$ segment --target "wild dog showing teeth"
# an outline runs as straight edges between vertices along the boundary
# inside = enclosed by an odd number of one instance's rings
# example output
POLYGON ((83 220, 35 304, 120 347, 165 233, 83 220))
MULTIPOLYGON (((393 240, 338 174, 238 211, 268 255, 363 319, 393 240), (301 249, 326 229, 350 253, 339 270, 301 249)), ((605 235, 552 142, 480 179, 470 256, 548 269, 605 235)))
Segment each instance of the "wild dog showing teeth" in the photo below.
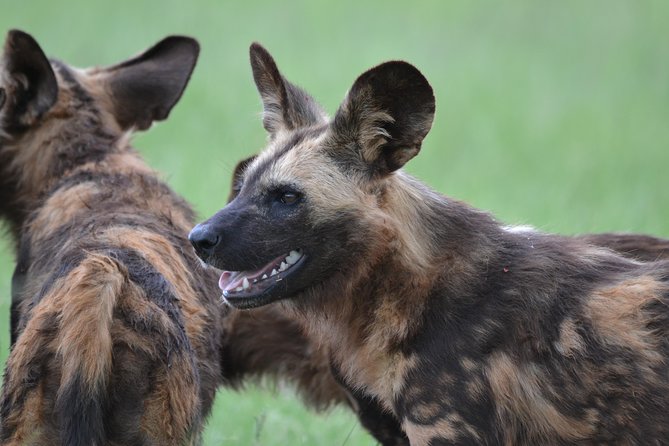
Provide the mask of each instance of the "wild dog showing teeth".
MULTIPOLYGON (((398 420, 390 413, 374 398, 359 389, 350 389, 346 397, 340 394, 337 384, 328 378, 331 368, 328 351, 320 345, 316 346, 318 341, 316 336, 311 347, 309 341, 305 346, 309 353, 308 357, 289 358, 287 364, 307 366, 309 377, 319 384, 315 392, 312 385, 308 388, 302 387, 302 394, 312 399, 311 403, 321 407, 336 404, 352 406, 364 427, 384 446, 408 446, 409 442, 398 420)), ((603 233, 575 236, 576 239, 594 245, 613 250, 631 259, 645 261, 669 260, 669 240, 639 234, 603 233)), ((230 202, 237 195, 246 168, 256 156, 240 161, 235 171, 230 202)), ((283 321, 274 313, 271 322, 274 328, 268 330, 266 325, 259 326, 264 332, 271 333, 272 339, 281 339, 277 325, 282 324, 289 328, 295 317, 287 316, 283 321)), ((259 322, 259 312, 264 309, 274 308, 281 311, 281 308, 269 305, 250 312, 249 320, 257 324, 264 324, 270 322, 266 320, 259 322)), ((522 232, 531 237, 536 230, 530 227, 507 227, 503 229, 512 232, 522 232)), ((297 333, 289 333, 286 339, 297 339, 297 333)), ((249 338, 244 332, 238 337, 249 338)), ((277 352, 279 348, 272 348, 271 352, 277 352)), ((239 340, 235 339, 234 345, 239 345, 239 340)), ((235 315, 247 315, 245 311, 235 315)), ((337 375, 337 381, 342 382, 341 377, 337 375)))
POLYGON ((271 138, 267 149, 248 165, 238 194, 227 206, 192 231, 191 240, 202 259, 219 268, 247 276, 299 246, 303 257, 280 275, 284 281, 227 299, 236 308, 250 308, 278 301, 303 322, 311 337, 328 349, 334 371, 351 391, 373 398, 399 422, 412 444, 619 444, 661 443, 669 437, 669 261, 639 263, 588 243, 587 238, 569 238, 524 230, 510 230, 486 213, 436 193, 400 170, 418 151, 432 124, 435 107, 432 89, 420 71, 405 62, 387 62, 361 74, 331 120, 308 94, 284 79, 268 52, 255 43, 251 49, 252 72, 265 107, 263 123, 271 138))

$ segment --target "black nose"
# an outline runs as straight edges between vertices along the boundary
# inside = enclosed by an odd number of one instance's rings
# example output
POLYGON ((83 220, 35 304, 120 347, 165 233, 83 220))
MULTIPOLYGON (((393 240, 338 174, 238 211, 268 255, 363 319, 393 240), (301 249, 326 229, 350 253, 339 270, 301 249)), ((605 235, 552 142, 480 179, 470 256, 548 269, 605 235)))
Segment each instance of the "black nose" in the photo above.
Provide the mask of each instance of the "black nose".
POLYGON ((214 250, 220 241, 220 236, 207 225, 198 225, 189 233, 189 240, 194 247, 197 253, 200 254, 210 255, 214 250))

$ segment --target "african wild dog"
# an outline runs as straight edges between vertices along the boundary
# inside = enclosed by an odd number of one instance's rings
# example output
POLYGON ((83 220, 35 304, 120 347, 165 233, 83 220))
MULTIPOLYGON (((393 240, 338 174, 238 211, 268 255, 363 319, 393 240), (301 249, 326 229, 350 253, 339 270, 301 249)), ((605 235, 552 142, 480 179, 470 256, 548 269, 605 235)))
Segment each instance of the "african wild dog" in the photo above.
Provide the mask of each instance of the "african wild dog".
MULTIPOLYGON (((402 429, 398 420, 380 404, 376 398, 356 388, 350 389, 348 395, 343 395, 334 388, 335 384, 324 375, 329 367, 329 356, 324 348, 311 341, 291 342, 296 353, 291 355, 287 353, 285 348, 272 358, 264 352, 257 352, 255 356, 261 358, 274 368, 279 364, 291 364, 300 368, 302 378, 296 382, 306 381, 307 376, 311 377, 311 386, 303 385, 299 388, 312 404, 317 407, 328 407, 338 404, 352 406, 359 418, 362 425, 384 446, 397 446, 408 445, 409 441, 402 429)), ((577 235, 576 239, 598 246, 613 250, 631 259, 646 261, 669 260, 669 240, 640 234, 612 233, 577 235)), ((299 339, 298 330, 294 324, 294 319, 285 314, 282 321, 280 315, 274 315, 269 321, 273 326, 269 332, 274 339, 289 339, 291 335, 299 339), (282 330, 278 325, 282 323, 287 324, 282 330)), ((234 172, 229 203, 240 193, 243 183, 243 176, 246 169, 257 156, 253 156, 240 162, 234 172)), ((253 329, 261 329, 260 324, 256 327, 246 322, 244 330, 248 334, 236 337, 243 339, 254 339, 253 329)), ((255 349, 242 344, 240 350, 247 355, 255 349)), ((256 315, 253 319, 257 319, 259 311, 274 306, 266 306, 249 312, 256 315)), ((274 376, 285 376, 287 371, 284 370, 274 376)), ((507 229, 517 231, 523 227, 512 227, 507 229)), ((524 227, 525 231, 533 231, 532 227, 524 227)), ((268 366, 256 368, 262 370, 267 370, 268 366)), ((238 359, 236 362, 250 363, 238 359)), ((260 318, 267 320, 266 316, 260 318)), ((247 313, 235 313, 239 315, 247 313)))
POLYGON ((360 389, 375 398, 398 419, 412 444, 557 444, 586 443, 659 444, 669 437, 669 261, 640 263, 579 239, 505 228, 489 214, 435 192, 403 172, 400 168, 417 153, 431 126, 435 105, 432 89, 418 69, 404 62, 387 62, 360 75, 331 121, 309 95, 283 79, 270 55, 258 45, 251 46, 251 67, 265 107, 264 125, 270 134, 269 147, 247 167, 239 194, 230 204, 192 231, 190 237, 203 260, 223 270, 218 283, 228 304, 240 308, 251 308, 277 301, 305 323, 308 333, 328 348, 333 367, 351 389, 360 389))
POLYGON ((3 102, 0 114, 0 212, 16 241, 18 256, 12 286, 12 336, 15 341, 6 366, 0 414, 2 444, 69 445, 151 444, 170 445, 197 444, 221 375, 222 314, 210 273, 201 267, 185 237, 194 215, 188 205, 165 185, 129 145, 129 131, 148 128, 153 121, 165 119, 185 88, 198 57, 199 44, 189 37, 168 37, 140 55, 110 68, 79 70, 55 60, 48 60, 34 38, 21 31, 8 32, 0 72, 3 102))
MULTIPOLYGON (((251 370, 274 371, 274 377, 294 377, 299 370, 296 381, 300 385, 298 389, 316 409, 341 404, 351 406, 357 414, 362 425, 384 446, 397 446, 408 445, 409 441, 395 417, 381 406, 376 398, 357 389, 350 389, 347 396, 335 388, 336 384, 326 376, 329 365, 329 356, 326 350, 312 341, 299 340, 301 335, 294 323, 294 318, 274 314, 269 320, 266 315, 258 316, 263 310, 275 306, 265 306, 251 312, 249 319, 266 321, 255 324, 246 322, 238 325, 243 327, 243 334, 237 329, 239 340, 231 344, 235 346, 245 359, 237 357, 232 363, 248 363, 251 370), (269 341, 280 339, 288 340, 292 337, 299 341, 290 343, 294 349, 292 355, 285 347, 281 350, 258 351, 257 332, 254 337, 254 330, 264 331, 269 341), (243 339, 251 340, 248 345, 238 342, 243 339), (281 364, 292 366, 294 370, 286 370, 281 364), (249 361, 250 353, 254 356, 255 361, 249 361), (268 332, 266 323, 273 327, 268 332), (278 326, 282 323, 286 324, 283 329, 278 326)), ((669 240, 640 234, 608 233, 582 235, 574 237, 588 243, 613 250, 629 258, 644 261, 654 261, 662 259, 669 259, 669 240)), ((253 156, 239 162, 234 172, 228 203, 235 198, 241 190, 245 170, 257 156, 253 156)), ((235 313, 238 317, 247 313, 235 313)), ((508 228, 517 231, 520 227, 508 228)), ((259 376, 266 375, 255 373, 259 376)))

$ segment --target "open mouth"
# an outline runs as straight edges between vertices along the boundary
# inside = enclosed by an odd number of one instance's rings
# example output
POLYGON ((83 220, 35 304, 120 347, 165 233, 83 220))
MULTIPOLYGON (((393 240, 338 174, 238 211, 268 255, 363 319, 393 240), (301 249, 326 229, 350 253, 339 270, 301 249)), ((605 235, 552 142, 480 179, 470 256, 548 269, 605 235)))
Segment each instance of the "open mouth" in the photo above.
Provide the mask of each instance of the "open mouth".
POLYGON ((271 289, 299 269, 305 258, 301 250, 297 249, 278 257, 256 271, 223 271, 219 280, 219 287, 225 300, 230 304, 238 308, 249 308, 263 305, 265 302, 258 298, 264 295, 271 289))

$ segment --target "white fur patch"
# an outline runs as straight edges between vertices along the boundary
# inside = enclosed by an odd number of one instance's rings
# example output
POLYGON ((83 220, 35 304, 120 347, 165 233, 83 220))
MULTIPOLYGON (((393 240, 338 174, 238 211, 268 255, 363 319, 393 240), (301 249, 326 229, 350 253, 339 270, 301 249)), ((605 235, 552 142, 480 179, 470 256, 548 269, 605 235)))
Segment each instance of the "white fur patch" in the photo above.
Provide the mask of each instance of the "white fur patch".
POLYGON ((538 232, 537 229, 529 225, 514 225, 510 226, 502 226, 503 230, 509 233, 515 234, 530 233, 534 233, 538 232))

